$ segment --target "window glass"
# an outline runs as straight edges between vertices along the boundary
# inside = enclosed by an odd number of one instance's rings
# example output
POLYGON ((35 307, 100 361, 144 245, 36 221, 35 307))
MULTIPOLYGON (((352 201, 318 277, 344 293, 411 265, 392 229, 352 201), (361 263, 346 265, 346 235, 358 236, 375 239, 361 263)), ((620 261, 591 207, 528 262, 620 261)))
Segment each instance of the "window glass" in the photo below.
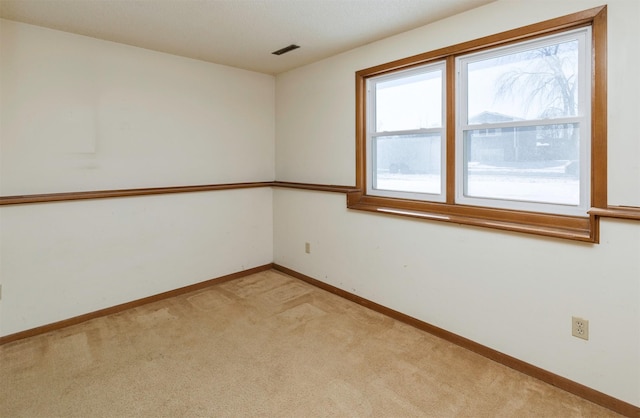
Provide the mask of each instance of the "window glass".
POLYGON ((579 44, 577 40, 549 44, 511 53, 503 54, 470 62, 467 69, 468 79, 468 124, 480 124, 488 122, 541 119, 576 116, 578 109, 578 76, 579 44))
POLYGON ((431 70, 408 76, 396 77, 390 80, 375 83, 376 132, 384 132, 433 128, 438 128, 442 126, 442 70, 431 70))
POLYGON ((465 196, 509 200, 571 205, 580 205, 580 179, 578 153, 579 133, 577 124, 564 124, 511 128, 503 128, 500 135, 488 136, 481 130, 470 130, 465 132, 465 144, 464 148, 465 160, 465 196))
POLYGON ((375 165, 374 188, 378 190, 437 194, 441 194, 441 139, 440 134, 424 134, 384 136, 375 137, 375 165))

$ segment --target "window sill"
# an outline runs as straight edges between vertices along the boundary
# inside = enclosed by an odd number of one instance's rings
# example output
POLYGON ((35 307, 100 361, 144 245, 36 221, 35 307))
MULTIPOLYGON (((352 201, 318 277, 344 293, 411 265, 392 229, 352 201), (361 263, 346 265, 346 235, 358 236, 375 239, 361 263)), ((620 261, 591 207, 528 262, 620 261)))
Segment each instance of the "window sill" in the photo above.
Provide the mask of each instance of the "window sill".
POLYGON ((587 217, 576 217, 528 212, 522 212, 458 205, 431 203, 374 197, 355 193, 350 193, 348 200, 348 208, 382 214, 399 216, 464 225, 489 228, 522 233, 593 243, 598 243, 598 218, 594 213, 587 217))

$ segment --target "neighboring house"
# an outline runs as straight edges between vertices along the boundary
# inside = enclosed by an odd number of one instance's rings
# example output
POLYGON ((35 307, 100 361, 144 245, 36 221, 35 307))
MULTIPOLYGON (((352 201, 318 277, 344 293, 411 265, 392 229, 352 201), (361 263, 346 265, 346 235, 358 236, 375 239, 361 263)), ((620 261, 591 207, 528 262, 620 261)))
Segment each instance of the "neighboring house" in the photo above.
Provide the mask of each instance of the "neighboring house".
POLYGON ((571 125, 565 126, 565 129, 558 129, 557 125, 529 127, 489 127, 499 123, 518 121, 523 119, 501 113, 485 111, 469 118, 469 124, 479 124, 478 129, 471 131, 471 139, 474 145, 468 148, 470 152, 469 161, 487 163, 550 161, 566 160, 566 165, 576 159, 578 135, 571 125))

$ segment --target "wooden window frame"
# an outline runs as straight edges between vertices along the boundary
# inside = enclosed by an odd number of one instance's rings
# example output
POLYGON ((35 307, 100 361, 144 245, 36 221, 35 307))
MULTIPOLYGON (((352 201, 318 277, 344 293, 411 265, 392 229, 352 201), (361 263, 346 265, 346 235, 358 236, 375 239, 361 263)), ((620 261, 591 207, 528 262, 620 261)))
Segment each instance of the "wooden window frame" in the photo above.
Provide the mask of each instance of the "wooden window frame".
POLYGON ((607 208, 607 49, 607 6, 601 6, 583 11, 421 54, 372 67, 356 72, 356 186, 358 192, 349 194, 348 207, 352 209, 505 230, 595 243, 599 242, 599 219, 596 209, 607 208), (455 199, 456 172, 455 167, 455 144, 456 122, 455 83, 456 77, 455 58, 461 55, 524 41, 578 28, 591 25, 592 33, 591 121, 591 209, 586 217, 572 216, 456 204, 455 199), (446 60, 446 157, 446 201, 442 203, 396 198, 367 195, 366 120, 366 85, 369 78, 426 64, 437 60, 446 60))

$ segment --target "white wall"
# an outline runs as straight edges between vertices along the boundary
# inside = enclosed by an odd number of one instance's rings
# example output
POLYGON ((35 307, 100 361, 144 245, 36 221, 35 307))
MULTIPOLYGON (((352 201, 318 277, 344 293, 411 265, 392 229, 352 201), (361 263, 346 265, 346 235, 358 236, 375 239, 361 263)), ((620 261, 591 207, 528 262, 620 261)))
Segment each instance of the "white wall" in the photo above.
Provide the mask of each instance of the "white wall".
POLYGON ((1 81, 2 92, 1 195, 129 188, 172 186, 251 181, 269 181, 274 179, 274 76, 236 69, 24 24, 3 20, 1 24, 1 81))
POLYGON ((199 282, 270 263, 272 259, 272 191, 268 188, 219 192, 181 194, 3 207, 0 211, 2 226, 0 246, 3 293, 1 303, 2 335, 10 334, 199 282))
MULTIPOLYGON (((0 19, 0 194, 6 195, 274 180, 274 77, 0 19)), ((268 188, 0 207, 0 282, 3 288, 0 303, 0 335, 6 335, 216 277, 272 262, 272 191, 268 188)))
MULTIPOLYGON (((640 407, 640 223, 607 219, 601 222, 601 244, 595 245, 442 223, 347 211, 343 195, 279 189, 274 191, 274 262, 402 312, 640 407), (572 315, 590 319, 590 341, 571 338, 570 320, 572 315), (304 242, 311 242, 311 254, 304 254, 304 242)), ((355 71, 382 63, 600 5, 599 0, 561 1, 502 1, 276 76, 276 180, 352 185, 355 181, 355 71)), ((608 9, 609 131, 609 203, 640 206, 640 150, 636 125, 638 113, 640 45, 637 41, 637 29, 640 25, 640 4, 635 0, 610 0, 608 9)))

